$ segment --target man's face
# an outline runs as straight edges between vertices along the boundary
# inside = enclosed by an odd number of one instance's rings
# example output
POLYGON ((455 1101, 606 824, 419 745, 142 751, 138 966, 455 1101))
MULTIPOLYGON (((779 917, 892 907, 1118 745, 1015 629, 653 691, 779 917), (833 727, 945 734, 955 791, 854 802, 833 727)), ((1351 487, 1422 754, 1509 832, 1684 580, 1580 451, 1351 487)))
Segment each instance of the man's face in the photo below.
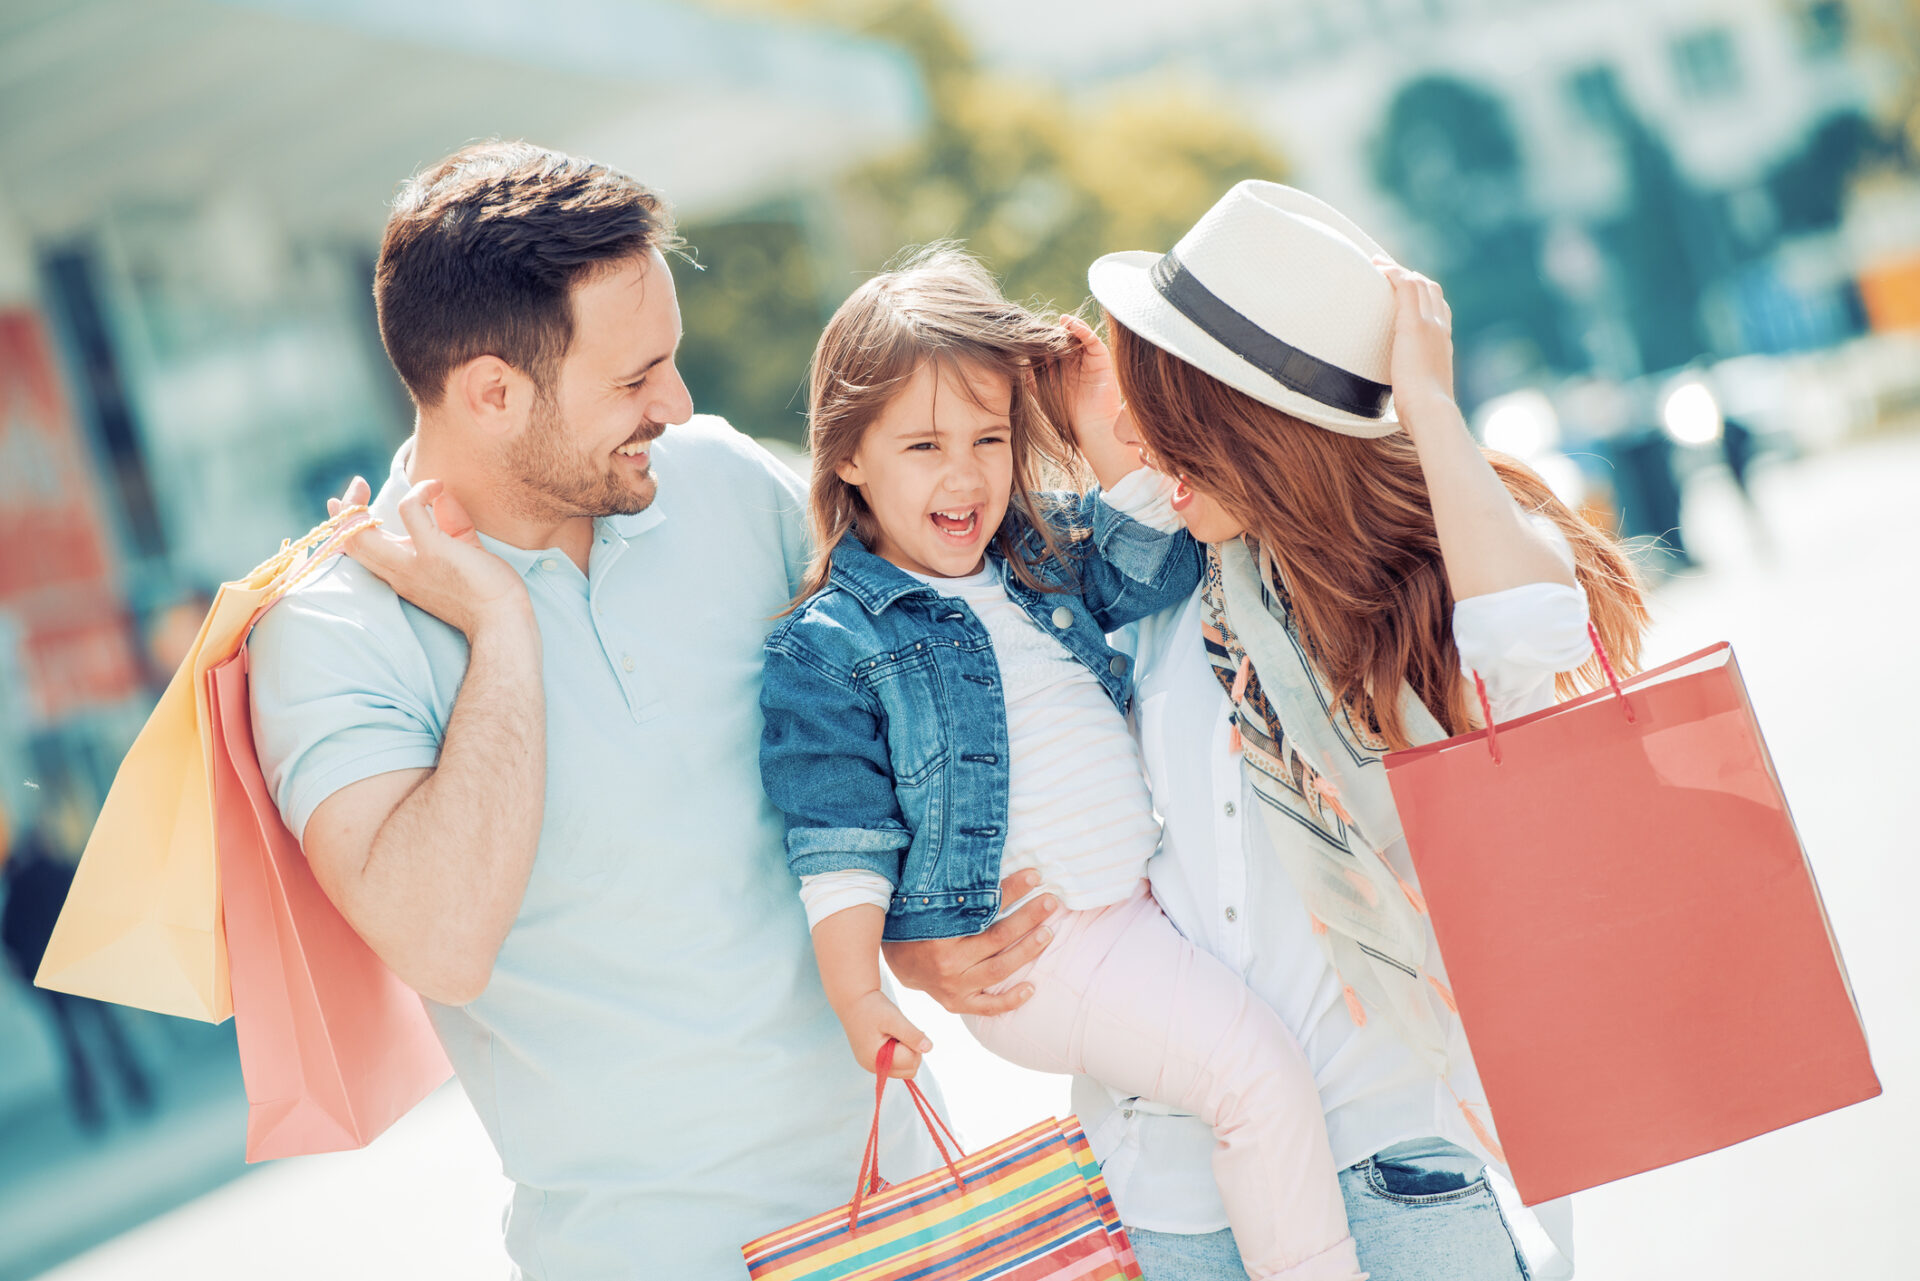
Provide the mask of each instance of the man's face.
POLYGON ((560 518, 637 513, 650 505, 657 493, 648 447, 669 425, 685 422, 693 413, 691 398, 674 362, 682 331, 673 278, 666 262, 656 250, 644 257, 612 266, 576 285, 572 294, 573 338, 550 387, 537 398, 529 424, 509 446, 507 465, 541 515, 560 518))

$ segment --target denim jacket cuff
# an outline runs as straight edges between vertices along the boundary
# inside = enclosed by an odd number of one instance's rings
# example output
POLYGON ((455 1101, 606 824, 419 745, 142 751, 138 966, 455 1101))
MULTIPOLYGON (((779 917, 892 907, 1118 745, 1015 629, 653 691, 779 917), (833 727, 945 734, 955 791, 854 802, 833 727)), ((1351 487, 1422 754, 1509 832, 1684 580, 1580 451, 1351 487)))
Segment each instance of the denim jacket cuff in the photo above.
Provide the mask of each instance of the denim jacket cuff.
POLYGON ((1169 553, 1176 543, 1178 532, 1161 532, 1127 515, 1108 503, 1103 494, 1096 493, 1091 504, 1093 519, 1093 541, 1100 554, 1117 572, 1138 583, 1152 583, 1162 568, 1169 553))
POLYGON ((902 853, 911 843, 911 835, 902 829, 826 828, 793 828, 788 831, 786 841, 789 868, 797 877, 836 871, 857 870, 877 873, 897 889, 901 875, 902 853))

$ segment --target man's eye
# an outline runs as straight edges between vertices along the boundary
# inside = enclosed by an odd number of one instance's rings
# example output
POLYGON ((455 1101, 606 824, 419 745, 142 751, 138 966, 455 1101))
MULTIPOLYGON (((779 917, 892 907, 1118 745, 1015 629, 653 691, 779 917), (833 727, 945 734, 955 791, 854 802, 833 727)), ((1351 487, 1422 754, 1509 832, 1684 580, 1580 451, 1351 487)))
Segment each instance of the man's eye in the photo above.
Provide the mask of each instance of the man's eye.
POLYGON ((625 389, 630 391, 637 390, 645 386, 647 380, 647 376, 642 376, 641 378, 632 382, 625 384, 625 389))

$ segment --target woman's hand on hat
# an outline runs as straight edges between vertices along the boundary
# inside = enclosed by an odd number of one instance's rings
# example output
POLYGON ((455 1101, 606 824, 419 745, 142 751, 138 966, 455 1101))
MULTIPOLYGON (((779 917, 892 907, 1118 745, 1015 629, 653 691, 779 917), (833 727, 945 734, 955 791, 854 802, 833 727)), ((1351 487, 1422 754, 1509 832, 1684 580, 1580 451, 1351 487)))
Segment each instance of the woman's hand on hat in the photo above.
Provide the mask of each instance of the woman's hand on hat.
POLYGON ((1073 421, 1069 425, 1076 447, 1088 463, 1103 488, 1109 488, 1141 464, 1138 448, 1122 441, 1115 430, 1125 409, 1111 352, 1089 324, 1071 313, 1061 317, 1061 324, 1078 347, 1078 362, 1067 382, 1073 421))
POLYGON ((1395 290, 1396 308, 1390 374, 1396 409, 1403 423, 1413 424, 1437 411, 1458 416, 1454 396, 1453 346, 1451 332, 1451 310, 1437 282, 1381 257, 1373 260, 1395 290))

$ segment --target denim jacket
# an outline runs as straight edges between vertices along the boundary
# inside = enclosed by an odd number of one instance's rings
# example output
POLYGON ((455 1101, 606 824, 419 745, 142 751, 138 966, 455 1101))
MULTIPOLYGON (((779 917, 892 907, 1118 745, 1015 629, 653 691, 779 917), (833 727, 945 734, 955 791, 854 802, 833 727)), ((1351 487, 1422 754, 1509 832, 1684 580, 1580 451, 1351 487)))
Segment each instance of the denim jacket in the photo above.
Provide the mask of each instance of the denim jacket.
MULTIPOLYGON (((884 933, 891 940, 975 935, 991 923, 1000 906, 999 882, 1009 797, 1008 728, 999 668, 986 628, 963 600, 950 598, 879 557, 850 534, 834 550, 829 583, 774 629, 766 644, 761 765, 765 791, 786 817, 787 860, 796 876, 851 869, 877 872, 895 887, 884 933)), ((1009 596, 1093 672, 1124 714, 1131 704, 1130 659, 1107 644, 1104 635, 1190 596, 1203 573, 1204 551, 1186 532, 1161 533, 1119 512, 1096 495, 1038 495, 1036 506, 1070 552, 1071 570, 1050 558, 1035 566, 1035 577, 1065 590, 1037 592, 1007 570, 996 539, 988 554, 1001 564, 1009 596)), ((1039 531, 1010 511, 1006 528, 1030 564, 1043 552, 1039 531)))

